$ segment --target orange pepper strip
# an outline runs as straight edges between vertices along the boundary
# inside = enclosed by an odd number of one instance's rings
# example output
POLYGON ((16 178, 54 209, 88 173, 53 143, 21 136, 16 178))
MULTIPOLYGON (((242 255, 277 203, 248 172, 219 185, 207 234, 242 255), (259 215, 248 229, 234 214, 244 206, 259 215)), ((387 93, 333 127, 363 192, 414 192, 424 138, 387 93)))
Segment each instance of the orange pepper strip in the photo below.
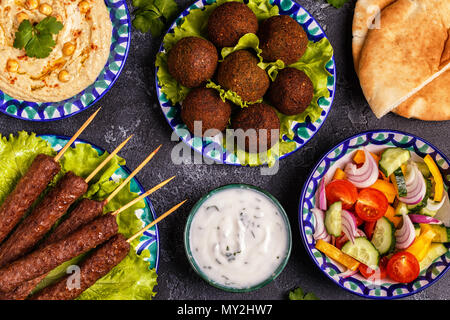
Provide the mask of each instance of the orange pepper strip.
POLYGON ((423 260, 427 253, 429 249, 433 239, 435 237, 435 233, 427 224, 427 226, 423 228, 421 226, 421 233, 419 237, 415 239, 413 243, 410 247, 405 250, 409 252, 415 256, 419 262, 423 260))
MULTIPOLYGON (((357 164, 364 164, 365 160, 365 154, 363 150, 357 150, 353 158, 353 161, 357 164)), ((379 156, 373 153, 370 153, 377 163, 378 163, 380 159, 379 156)))
POLYGON ((378 190, 382 192, 386 195, 387 198, 389 203, 393 203, 395 199, 397 192, 393 184, 381 179, 379 179, 371 186, 370 187, 378 190))
POLYGON ((354 271, 357 270, 360 264, 358 261, 346 254, 334 246, 322 240, 318 240, 316 243, 316 249, 320 251, 330 258, 335 260, 343 265, 349 269, 354 271))
POLYGON ((393 223, 396 228, 397 228, 401 221, 401 217, 399 216, 395 216, 395 210, 392 206, 388 206, 388 208, 384 216, 390 221, 393 223))
POLYGON ((337 168, 335 172, 332 180, 341 180, 346 178, 346 174, 341 168, 337 168))

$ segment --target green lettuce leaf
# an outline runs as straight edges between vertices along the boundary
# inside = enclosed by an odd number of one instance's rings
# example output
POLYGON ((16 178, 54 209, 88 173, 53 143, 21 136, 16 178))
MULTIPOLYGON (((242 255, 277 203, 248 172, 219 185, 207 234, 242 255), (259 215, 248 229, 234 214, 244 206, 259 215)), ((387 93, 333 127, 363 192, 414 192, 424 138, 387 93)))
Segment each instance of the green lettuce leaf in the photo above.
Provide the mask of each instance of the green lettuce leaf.
MULTIPOLYGON (((107 275, 101 279, 78 298, 83 299, 151 299, 155 294, 153 289, 156 284, 156 270, 149 269, 148 252, 144 251, 139 257, 136 252, 140 240, 137 239, 131 243, 131 250, 127 257, 107 275)), ((0 136, 0 174, 3 178, 0 182, 0 203, 12 189, 17 181, 28 168, 35 156, 40 153, 55 155, 56 153, 47 142, 33 133, 29 134, 23 131, 16 136, 10 135, 9 139, 0 136)), ((52 186, 66 171, 71 171, 80 176, 85 178, 107 157, 109 153, 100 154, 88 144, 80 143, 74 148, 69 148, 61 160, 62 172, 56 176, 52 186)), ((103 200, 119 185, 121 181, 114 181, 109 179, 120 166, 125 164, 125 160, 116 155, 94 178, 90 183, 86 196, 92 199, 103 200)), ((142 200, 119 214, 117 218, 120 233, 127 237, 133 235, 143 227, 142 221, 136 216, 135 211, 145 207, 145 202, 142 200)), ((105 206, 104 213, 114 211, 138 197, 137 193, 131 192, 136 188, 129 183, 105 206)), ((85 254, 71 260, 52 270, 42 282, 35 288, 35 292, 56 281, 65 275, 67 267, 79 263, 85 256, 85 254)))
POLYGON ((150 300, 156 293, 152 291, 156 283, 157 275, 154 269, 148 270, 148 263, 138 256, 131 250, 127 257, 109 273, 105 276, 97 281, 95 285, 83 292, 78 299, 85 300, 121 300, 125 299, 142 300, 150 300))

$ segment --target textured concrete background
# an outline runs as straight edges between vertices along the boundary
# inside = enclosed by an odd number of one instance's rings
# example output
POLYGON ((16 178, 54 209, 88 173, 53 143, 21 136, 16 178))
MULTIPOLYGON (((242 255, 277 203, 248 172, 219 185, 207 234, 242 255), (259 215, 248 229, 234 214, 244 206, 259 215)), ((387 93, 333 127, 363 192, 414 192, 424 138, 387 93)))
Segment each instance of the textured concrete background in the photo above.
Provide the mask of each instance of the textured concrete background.
MULTIPOLYGON (((450 156, 449 122, 432 123, 406 119, 390 114, 378 121, 367 105, 354 72, 351 54, 351 28, 354 6, 354 0, 339 9, 331 8, 324 0, 296 0, 302 5, 322 24, 335 50, 338 79, 336 96, 330 115, 321 130, 304 148, 281 161, 279 173, 274 176, 261 176, 259 168, 245 168, 223 165, 173 165, 170 156, 171 150, 178 143, 170 141, 172 132, 162 113, 157 100, 154 87, 154 63, 161 39, 154 39, 148 34, 142 34, 133 30, 129 57, 121 75, 114 86, 97 105, 105 107, 91 126, 80 136, 110 151, 129 134, 136 135, 121 153, 130 168, 135 168, 159 143, 164 145, 155 159, 137 176, 147 190, 157 182, 176 174, 178 178, 168 186, 151 197, 158 215, 185 198, 189 199, 188 203, 177 212, 159 225, 160 237, 160 265, 156 299, 286 299, 289 291, 298 286, 309 292, 313 292, 322 299, 355 299, 359 297, 341 289, 322 274, 313 263, 305 251, 299 235, 297 214, 299 198, 302 186, 311 169, 323 154, 343 139, 367 129, 398 129, 415 134, 431 142, 446 154, 450 156), (246 183, 255 185, 267 190, 279 199, 289 215, 293 236, 293 248, 290 260, 284 271, 274 282, 255 292, 244 294, 235 294, 223 292, 208 285, 193 272, 185 256, 183 242, 183 230, 189 210, 200 197, 212 189, 228 183, 246 183)), ((64 120, 47 123, 35 123, 19 120, 0 114, 0 134, 14 133, 20 130, 32 131, 41 134, 54 134, 71 135, 96 108, 64 120)), ((409 299, 450 299, 450 272, 439 282, 409 299)), ((180 2, 180 12, 193 1, 180 2)))

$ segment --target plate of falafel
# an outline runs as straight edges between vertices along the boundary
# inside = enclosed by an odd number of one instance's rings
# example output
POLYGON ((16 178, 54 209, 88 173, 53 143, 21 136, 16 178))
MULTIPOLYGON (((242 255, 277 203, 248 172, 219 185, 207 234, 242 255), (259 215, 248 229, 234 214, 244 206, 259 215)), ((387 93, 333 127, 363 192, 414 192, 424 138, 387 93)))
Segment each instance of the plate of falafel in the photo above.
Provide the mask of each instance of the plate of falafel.
POLYGON ((336 81, 333 48, 317 21, 300 5, 290 0, 199 0, 181 13, 164 37, 156 59, 156 90, 162 110, 169 124, 183 141, 205 157, 220 163, 245 166, 270 165, 298 150, 310 140, 323 124, 327 117, 333 101, 336 81))

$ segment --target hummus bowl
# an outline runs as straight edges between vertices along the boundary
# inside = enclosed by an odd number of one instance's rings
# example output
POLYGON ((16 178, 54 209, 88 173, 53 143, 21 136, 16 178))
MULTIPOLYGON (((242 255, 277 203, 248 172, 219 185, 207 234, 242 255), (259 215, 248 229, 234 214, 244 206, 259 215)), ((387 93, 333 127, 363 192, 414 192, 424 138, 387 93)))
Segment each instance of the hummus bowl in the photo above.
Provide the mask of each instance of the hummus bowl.
POLYGON ((430 266, 420 272, 418 278, 409 283, 399 283, 387 278, 375 282, 365 278, 359 273, 348 277, 344 275, 342 266, 316 249, 316 242, 313 236, 315 228, 314 214, 310 211, 316 206, 316 196, 319 184, 322 179, 330 179, 338 167, 343 168, 345 164, 349 162, 357 149, 364 147, 369 151, 376 153, 389 147, 398 147, 409 150, 413 158, 418 157, 422 158, 428 154, 432 157, 442 174, 445 188, 450 187, 450 160, 432 144, 412 134, 391 130, 376 130, 357 134, 343 141, 334 147, 321 158, 313 169, 305 183, 301 194, 298 214, 300 233, 306 250, 313 261, 326 276, 342 288, 361 297, 375 299, 396 299, 418 293, 435 283, 450 269, 450 243, 444 244, 447 249, 446 253, 434 260, 430 266))
POLYGON ((59 2, 48 2, 53 8, 53 15, 63 23, 64 27, 55 38, 56 45, 48 57, 42 59, 30 58, 24 54, 18 55, 22 50, 14 49, 9 42, 13 42, 14 36, 10 34, 17 29, 19 14, 26 13, 31 22, 40 21, 46 16, 35 10, 27 10, 16 4, 11 5, 1 8, 0 14, 2 30, 0 34, 0 45, 3 41, 3 54, 0 63, 6 64, 10 58, 18 62, 19 68, 17 72, 4 72, 0 79, 0 111, 6 114, 23 120, 40 121, 48 121, 66 118, 79 112, 95 104, 113 85, 117 79, 125 63, 128 53, 130 42, 130 18, 128 8, 125 0, 105 0, 105 7, 102 0, 89 1, 91 7, 85 15, 78 9, 78 2, 64 6, 59 2), (68 43, 74 43, 76 38, 75 52, 66 56, 65 46, 68 43), (67 80, 58 81, 60 69, 69 73, 67 80), (104 41, 105 34, 111 34, 111 41, 104 41), (6 10, 10 11, 11 18, 7 17, 6 10), (105 23, 108 18, 111 23, 105 23))

